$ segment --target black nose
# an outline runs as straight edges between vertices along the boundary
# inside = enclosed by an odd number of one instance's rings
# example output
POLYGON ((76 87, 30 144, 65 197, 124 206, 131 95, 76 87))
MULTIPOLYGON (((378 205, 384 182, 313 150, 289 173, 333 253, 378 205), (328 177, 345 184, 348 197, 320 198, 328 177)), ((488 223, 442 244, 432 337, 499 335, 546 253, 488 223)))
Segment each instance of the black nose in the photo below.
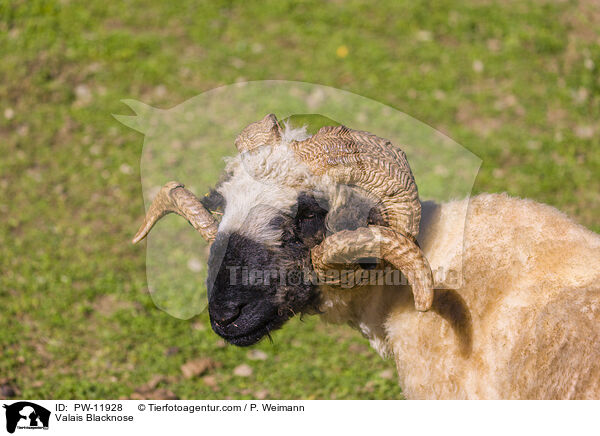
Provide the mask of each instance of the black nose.
POLYGON ((268 288, 268 280, 263 280, 263 271, 270 271, 273 254, 263 245, 237 233, 231 234, 218 234, 210 249, 207 283, 209 302, 213 301, 225 307, 224 312, 234 311, 233 307, 237 308, 243 300, 249 301, 251 297, 248 292, 248 288, 258 288, 265 284, 268 288))

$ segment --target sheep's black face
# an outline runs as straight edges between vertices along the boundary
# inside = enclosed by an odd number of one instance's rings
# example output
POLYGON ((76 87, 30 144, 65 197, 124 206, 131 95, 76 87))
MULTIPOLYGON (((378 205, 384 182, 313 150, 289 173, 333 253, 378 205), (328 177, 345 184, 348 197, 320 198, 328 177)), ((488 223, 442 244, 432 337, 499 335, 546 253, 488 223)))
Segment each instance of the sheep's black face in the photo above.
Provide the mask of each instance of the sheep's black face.
POLYGON ((322 208, 311 194, 303 193, 299 195, 295 216, 282 212, 270 218, 269 226, 282 231, 281 245, 273 248, 238 233, 218 234, 212 246, 208 266, 209 312, 212 329, 231 344, 241 346, 251 345, 281 326, 295 314, 315 307, 318 297, 316 286, 310 279, 309 273, 312 269, 309 250, 324 239, 326 210, 322 208))

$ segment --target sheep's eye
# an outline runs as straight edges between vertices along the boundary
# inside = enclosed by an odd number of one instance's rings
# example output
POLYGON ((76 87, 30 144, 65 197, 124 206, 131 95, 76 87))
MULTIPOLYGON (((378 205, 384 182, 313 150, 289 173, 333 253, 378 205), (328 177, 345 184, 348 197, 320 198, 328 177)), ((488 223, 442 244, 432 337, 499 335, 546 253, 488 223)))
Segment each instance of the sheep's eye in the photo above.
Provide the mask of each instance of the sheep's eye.
POLYGON ((312 194, 306 193, 301 193, 298 198, 298 206, 296 218, 300 221, 311 220, 319 217, 322 215, 326 215, 327 211, 322 208, 312 194))
MULTIPOLYGON (((327 214, 327 210, 323 208, 311 193, 301 193, 298 198, 298 204, 297 213, 295 219, 295 235, 305 245, 310 248, 320 243, 324 236, 325 218, 327 214)), ((321 204, 325 202, 323 200, 321 204)))

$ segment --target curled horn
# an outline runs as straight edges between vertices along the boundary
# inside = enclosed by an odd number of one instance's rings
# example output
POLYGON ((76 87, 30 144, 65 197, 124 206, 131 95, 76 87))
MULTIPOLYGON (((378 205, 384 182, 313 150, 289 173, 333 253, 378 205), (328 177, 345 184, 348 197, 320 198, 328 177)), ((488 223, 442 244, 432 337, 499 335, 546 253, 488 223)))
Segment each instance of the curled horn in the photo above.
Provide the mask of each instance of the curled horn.
POLYGON ((425 311, 432 307, 433 299, 433 283, 429 264, 417 245, 405 238, 399 237, 397 233, 390 228, 379 226, 369 226, 350 231, 346 230, 335 233, 327 238, 311 252, 313 266, 317 274, 323 274, 324 279, 327 280, 326 272, 336 268, 336 265, 354 263, 361 258, 370 257, 383 259, 405 274, 412 286, 416 310, 425 311))
POLYGON ((202 236, 206 241, 211 242, 216 238, 218 223, 211 213, 192 192, 184 188, 183 184, 171 181, 163 186, 153 201, 145 217, 144 222, 132 240, 133 244, 141 241, 150 231, 157 221, 169 213, 175 213, 185 218, 202 236))
POLYGON ((300 159, 306 163, 315 174, 329 176, 337 182, 360 187, 372 195, 383 204, 382 214, 390 227, 410 238, 415 239, 419 230, 421 207, 416 184, 404 152, 393 146, 391 142, 367 132, 353 130, 343 126, 327 126, 322 128, 314 135, 304 141, 293 141, 292 147, 300 159))
POLYGON ((322 128, 313 136, 303 141, 292 141, 291 146, 300 160, 306 163, 314 174, 328 176, 336 182, 356 186, 373 195, 382 205, 382 214, 388 227, 372 226, 354 231, 339 232, 330 236, 312 251, 312 259, 315 270, 332 268, 331 261, 337 253, 342 254, 351 248, 358 255, 359 247, 364 252, 374 252, 375 241, 381 253, 376 256, 386 260, 402 271, 408 278, 413 291, 416 310, 423 311, 430 309, 433 302, 433 280, 429 263, 416 242, 420 224, 421 208, 416 184, 404 152, 397 148, 389 141, 366 132, 353 130, 343 126, 327 126, 322 128))

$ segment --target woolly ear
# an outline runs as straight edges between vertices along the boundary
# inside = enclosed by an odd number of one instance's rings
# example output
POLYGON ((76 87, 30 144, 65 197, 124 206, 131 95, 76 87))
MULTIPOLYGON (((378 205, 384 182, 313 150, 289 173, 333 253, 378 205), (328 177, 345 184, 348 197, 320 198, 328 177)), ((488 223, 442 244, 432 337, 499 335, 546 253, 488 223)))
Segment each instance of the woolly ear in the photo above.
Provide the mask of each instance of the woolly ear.
POLYGON ((120 115, 112 114, 114 118, 126 126, 144 134, 148 131, 148 127, 154 112, 159 110, 139 101, 131 99, 125 99, 120 101, 125 104, 133 110, 137 114, 134 116, 120 115))

